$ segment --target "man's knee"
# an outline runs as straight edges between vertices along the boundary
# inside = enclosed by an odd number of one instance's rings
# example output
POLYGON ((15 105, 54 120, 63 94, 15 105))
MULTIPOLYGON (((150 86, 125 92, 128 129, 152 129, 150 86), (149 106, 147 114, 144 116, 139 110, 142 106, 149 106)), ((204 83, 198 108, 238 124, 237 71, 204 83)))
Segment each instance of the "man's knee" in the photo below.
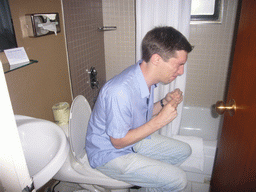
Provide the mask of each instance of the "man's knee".
POLYGON ((174 165, 179 166, 191 155, 192 151, 192 150, 189 144, 185 143, 183 143, 181 149, 180 147, 179 155, 177 157, 176 162, 174 162, 174 165))
POLYGON ((176 178, 175 182, 171 183, 170 182, 170 186, 169 191, 171 188, 171 191, 181 191, 185 189, 187 185, 187 177, 185 172, 184 171, 180 171, 180 173, 176 174, 176 178))
POLYGON ((185 143, 184 146, 184 156, 186 156, 186 158, 190 156, 192 152, 191 146, 189 144, 185 143))
POLYGON ((181 177, 180 179, 180 183, 179 188, 180 191, 185 189, 187 185, 187 180, 186 173, 184 172, 181 177))

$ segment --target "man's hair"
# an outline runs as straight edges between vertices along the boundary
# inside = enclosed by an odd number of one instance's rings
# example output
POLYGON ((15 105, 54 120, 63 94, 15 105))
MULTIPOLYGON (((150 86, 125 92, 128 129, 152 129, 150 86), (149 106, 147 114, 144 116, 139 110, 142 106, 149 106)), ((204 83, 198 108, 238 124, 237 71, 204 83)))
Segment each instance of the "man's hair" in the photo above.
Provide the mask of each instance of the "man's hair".
POLYGON ((149 61, 153 54, 157 54, 161 56, 164 61, 168 61, 170 58, 175 56, 176 51, 184 50, 188 53, 192 51, 193 48, 184 35, 177 30, 172 27, 166 26, 164 27, 157 27, 149 31, 145 36, 142 41, 142 58, 145 62, 149 61))

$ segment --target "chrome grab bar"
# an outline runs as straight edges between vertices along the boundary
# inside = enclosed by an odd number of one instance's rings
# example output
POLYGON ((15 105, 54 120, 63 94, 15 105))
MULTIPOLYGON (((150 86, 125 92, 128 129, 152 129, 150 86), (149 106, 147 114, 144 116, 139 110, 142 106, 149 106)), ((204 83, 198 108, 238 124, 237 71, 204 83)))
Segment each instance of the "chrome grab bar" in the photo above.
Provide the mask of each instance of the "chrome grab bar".
POLYGON ((115 26, 101 26, 103 27, 99 27, 98 30, 101 31, 112 31, 117 29, 117 27, 115 26))

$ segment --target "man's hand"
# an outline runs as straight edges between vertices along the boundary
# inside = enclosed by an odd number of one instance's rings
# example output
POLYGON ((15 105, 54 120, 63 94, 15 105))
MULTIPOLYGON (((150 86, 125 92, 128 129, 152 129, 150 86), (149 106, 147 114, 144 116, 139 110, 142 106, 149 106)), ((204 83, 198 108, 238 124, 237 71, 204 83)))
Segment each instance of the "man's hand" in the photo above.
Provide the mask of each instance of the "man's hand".
POLYGON ((162 127, 173 121, 177 116, 178 114, 177 115, 177 110, 178 102, 175 100, 173 99, 165 105, 156 117, 157 117, 160 122, 162 123, 161 127, 162 127))
POLYGON ((164 106, 160 111, 158 115, 163 123, 166 125, 167 124, 174 120, 177 116, 177 107, 183 100, 183 94, 181 90, 177 88, 174 91, 167 93, 166 97, 163 99, 166 100, 162 102, 164 102, 164 106))
POLYGON ((168 93, 167 93, 166 97, 163 99, 168 103, 173 100, 174 100, 178 103, 176 104, 180 104, 183 100, 183 94, 182 96, 183 92, 179 89, 178 88, 173 91, 168 93))
MULTIPOLYGON (((181 92, 180 89, 176 88, 178 89, 175 89, 174 91, 167 93, 165 97, 162 101, 164 106, 171 102, 171 101, 175 101, 175 102, 177 105, 181 103, 183 100, 182 90, 181 92)), ((162 109, 162 105, 161 107, 160 102, 156 102, 154 106, 153 115, 154 116, 158 114, 162 109)))

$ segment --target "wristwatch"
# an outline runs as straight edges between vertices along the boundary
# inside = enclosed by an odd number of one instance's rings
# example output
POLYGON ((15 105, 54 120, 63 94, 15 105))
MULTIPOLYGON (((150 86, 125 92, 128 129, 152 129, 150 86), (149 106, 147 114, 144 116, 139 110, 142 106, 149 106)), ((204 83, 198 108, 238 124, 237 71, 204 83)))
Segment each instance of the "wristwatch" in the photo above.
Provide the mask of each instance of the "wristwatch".
POLYGON ((161 106, 164 107, 163 100, 162 98, 160 101, 161 106))

